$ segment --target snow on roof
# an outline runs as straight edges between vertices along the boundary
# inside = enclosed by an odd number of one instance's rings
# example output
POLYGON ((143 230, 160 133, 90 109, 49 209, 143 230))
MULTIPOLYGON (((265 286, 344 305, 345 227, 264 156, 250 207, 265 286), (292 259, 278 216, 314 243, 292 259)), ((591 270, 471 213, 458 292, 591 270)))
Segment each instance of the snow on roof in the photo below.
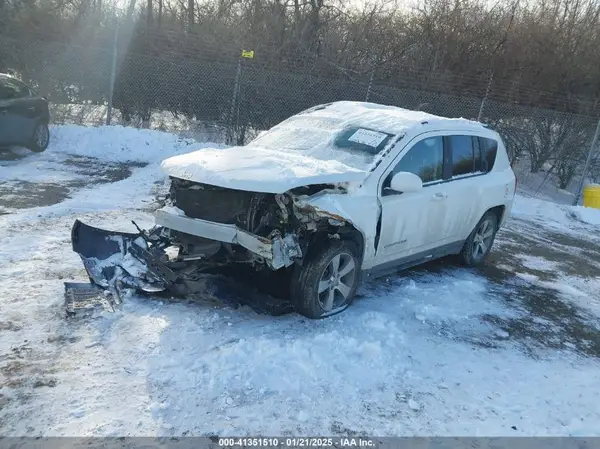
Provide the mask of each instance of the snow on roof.
POLYGON ((413 128, 426 126, 430 129, 461 129, 480 130, 486 128, 481 123, 463 118, 446 118, 420 111, 415 111, 397 107, 365 102, 339 101, 324 105, 316 106, 299 115, 308 115, 325 119, 343 120, 345 126, 357 126, 374 129, 393 134, 402 134, 413 128))

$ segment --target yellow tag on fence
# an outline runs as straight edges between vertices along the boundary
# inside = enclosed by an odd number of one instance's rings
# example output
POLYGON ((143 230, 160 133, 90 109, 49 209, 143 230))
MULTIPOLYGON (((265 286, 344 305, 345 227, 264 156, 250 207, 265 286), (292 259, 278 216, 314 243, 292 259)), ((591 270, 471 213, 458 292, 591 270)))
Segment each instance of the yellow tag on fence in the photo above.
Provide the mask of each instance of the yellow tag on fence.
POLYGON ((242 55, 240 55, 244 58, 253 59, 254 57, 254 50, 248 50, 250 51, 244 50, 242 50, 242 55))

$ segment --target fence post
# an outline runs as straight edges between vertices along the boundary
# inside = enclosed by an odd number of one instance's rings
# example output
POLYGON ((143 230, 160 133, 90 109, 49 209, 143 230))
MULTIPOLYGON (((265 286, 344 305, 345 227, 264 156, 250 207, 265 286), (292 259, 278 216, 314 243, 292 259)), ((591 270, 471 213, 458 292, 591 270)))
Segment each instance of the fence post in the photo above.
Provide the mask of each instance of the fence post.
POLYGON ((242 62, 241 57, 238 62, 233 92, 229 121, 228 138, 228 144, 233 144, 233 127, 235 112, 236 105, 238 104, 239 91, 241 74, 241 66, 242 62))
POLYGON ((374 80, 375 68, 373 68, 371 72, 370 78, 366 94, 365 101, 366 102, 368 102, 369 101, 372 89, 373 82, 374 80))
POLYGON ((599 138, 600 132, 600 120, 599 118, 596 128, 595 132, 586 160, 583 171, 581 177, 580 183, 573 204, 575 207, 578 203, 583 190, 586 174, 590 165, 593 153, 594 153, 594 149, 599 138))
POLYGON ((484 106, 489 94, 493 80, 493 71, 492 71, 489 79, 484 98, 482 100, 479 111, 477 121, 481 121, 481 118, 483 114, 484 108, 484 106))
POLYGON ((118 54, 119 23, 117 19, 115 32, 114 37, 112 57, 112 62, 110 79, 108 103, 106 121, 106 125, 111 125, 114 89, 116 78, 116 70, 118 54))

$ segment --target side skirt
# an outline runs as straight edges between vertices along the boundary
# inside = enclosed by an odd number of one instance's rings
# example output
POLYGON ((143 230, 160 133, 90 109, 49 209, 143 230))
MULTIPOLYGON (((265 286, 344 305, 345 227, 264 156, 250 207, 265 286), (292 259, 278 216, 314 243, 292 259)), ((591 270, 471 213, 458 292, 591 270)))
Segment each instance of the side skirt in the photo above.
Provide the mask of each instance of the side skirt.
POLYGON ((364 276, 367 278, 377 278, 395 273, 434 260, 447 256, 459 254, 463 247, 465 241, 461 241, 455 242, 422 252, 379 265, 364 271, 364 276))

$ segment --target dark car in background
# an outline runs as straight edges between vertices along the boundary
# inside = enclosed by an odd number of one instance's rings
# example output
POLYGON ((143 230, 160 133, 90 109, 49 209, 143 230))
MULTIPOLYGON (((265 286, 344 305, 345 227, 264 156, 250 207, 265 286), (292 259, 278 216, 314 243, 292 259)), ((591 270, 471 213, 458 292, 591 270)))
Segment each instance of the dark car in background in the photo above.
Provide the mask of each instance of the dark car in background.
POLYGON ((24 83, 10 75, 0 74, 0 148, 13 145, 24 146, 35 152, 40 152, 46 149, 49 142, 49 114, 48 101, 24 83))

